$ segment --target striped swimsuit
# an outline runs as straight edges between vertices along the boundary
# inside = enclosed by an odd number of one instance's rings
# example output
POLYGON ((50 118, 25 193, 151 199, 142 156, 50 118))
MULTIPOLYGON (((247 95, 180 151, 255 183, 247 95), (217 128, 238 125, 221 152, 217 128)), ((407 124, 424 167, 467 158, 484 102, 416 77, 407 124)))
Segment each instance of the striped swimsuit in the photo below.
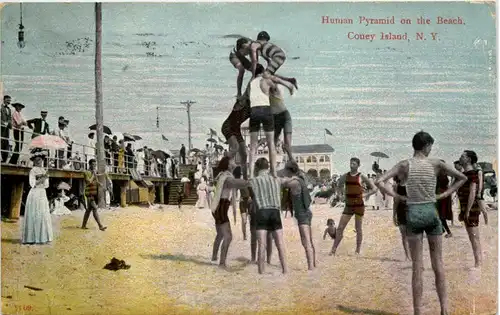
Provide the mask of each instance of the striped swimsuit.
POLYGON ((361 184, 361 173, 357 173, 356 175, 352 175, 348 172, 345 176, 345 209, 342 214, 351 215, 364 216, 365 208, 363 198, 363 192, 364 190, 361 184))
POLYGON ((266 70, 272 74, 273 74, 282 66, 286 59, 286 56, 284 51, 276 45, 269 42, 261 41, 256 41, 262 45, 257 52, 266 60, 268 64, 266 70))

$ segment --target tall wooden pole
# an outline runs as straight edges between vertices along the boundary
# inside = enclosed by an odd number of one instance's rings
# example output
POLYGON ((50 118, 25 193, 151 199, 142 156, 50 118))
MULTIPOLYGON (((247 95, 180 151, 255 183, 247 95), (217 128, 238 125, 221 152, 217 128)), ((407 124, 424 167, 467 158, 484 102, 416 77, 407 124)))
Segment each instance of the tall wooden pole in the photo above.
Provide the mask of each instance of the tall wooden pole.
POLYGON ((196 103, 196 102, 189 100, 188 101, 182 102, 180 102, 181 104, 186 105, 187 112, 188 118, 188 149, 191 150, 192 148, 191 129, 191 118, 190 113, 191 105, 196 103))
POLYGON ((102 83, 101 51, 102 39, 102 10, 101 3, 95 3, 95 24, 96 28, 95 51, 95 80, 96 114, 95 113, 96 121, 96 129, 97 163, 98 173, 101 174, 98 178, 100 183, 98 196, 99 196, 98 204, 99 208, 105 208, 106 203, 105 196, 106 177, 105 174, 106 169, 105 158, 104 143, 103 120, 103 106, 102 83))

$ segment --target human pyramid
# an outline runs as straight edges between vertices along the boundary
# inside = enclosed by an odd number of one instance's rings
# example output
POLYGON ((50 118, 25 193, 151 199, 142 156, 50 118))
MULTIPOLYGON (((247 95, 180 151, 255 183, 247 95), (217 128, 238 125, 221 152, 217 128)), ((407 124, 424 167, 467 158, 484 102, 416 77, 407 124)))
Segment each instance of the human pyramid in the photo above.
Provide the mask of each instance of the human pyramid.
MULTIPOLYGON (((231 205, 236 209, 233 196, 240 190, 241 194, 240 208, 244 238, 246 241, 246 216, 250 215, 251 245, 251 261, 258 264, 258 273, 264 273, 266 253, 268 264, 271 259, 273 238, 278 251, 282 271, 285 275, 288 271, 284 248, 281 215, 281 188, 289 188, 294 214, 305 251, 308 269, 316 268, 316 257, 311 228, 312 213, 310 207, 312 202, 303 173, 293 158, 291 147, 292 122, 278 85, 284 85, 292 93, 298 88, 296 79, 279 76, 276 72, 286 60, 285 52, 270 41, 269 33, 263 31, 258 34, 256 41, 246 38, 239 38, 228 59, 238 71, 237 84, 237 99, 229 116, 222 125, 222 131, 229 145, 229 153, 219 162, 215 193, 211 206, 217 232, 213 246, 212 261, 217 261, 221 246, 219 266, 226 269, 226 261, 232 235, 228 212, 231 205), (279 178, 276 169, 276 146, 282 130, 284 134, 284 150, 289 158, 279 178), (254 161, 257 149, 259 131, 262 125, 269 148, 269 160, 261 158, 254 161), (241 132, 241 124, 250 118, 250 149, 248 161, 250 170, 247 174, 247 155, 245 142, 241 132), (251 72, 252 76, 244 93, 241 93, 245 71, 251 72), (234 158, 239 153, 242 166, 235 165, 234 158), (267 69, 258 62, 259 56, 267 61, 267 69)), ((443 227, 436 208, 436 202, 448 198, 457 190, 461 206, 460 218, 464 222, 470 237, 477 268, 481 265, 481 250, 479 240, 479 215, 482 211, 482 186, 473 165, 477 162, 477 155, 472 151, 465 151, 459 159, 463 172, 436 158, 429 158, 434 141, 430 134, 422 131, 415 134, 412 141, 413 157, 400 162, 389 171, 374 181, 359 172, 360 160, 354 157, 350 161, 350 171, 341 176, 338 188, 346 204, 337 229, 332 219, 328 220, 324 236, 330 235, 334 242, 330 255, 334 256, 343 236, 343 232, 351 218, 355 215, 356 239, 356 254, 360 254, 362 239, 362 221, 365 210, 364 201, 379 189, 385 194, 394 198, 405 250, 409 247, 413 272, 412 282, 414 314, 421 314, 423 282, 423 258, 422 241, 424 231, 427 236, 442 314, 448 314, 448 306, 445 277, 442 258, 442 241, 443 227), (443 175, 453 177, 453 184, 436 194, 436 178, 443 175), (397 178, 397 192, 383 183, 392 178, 397 178)))

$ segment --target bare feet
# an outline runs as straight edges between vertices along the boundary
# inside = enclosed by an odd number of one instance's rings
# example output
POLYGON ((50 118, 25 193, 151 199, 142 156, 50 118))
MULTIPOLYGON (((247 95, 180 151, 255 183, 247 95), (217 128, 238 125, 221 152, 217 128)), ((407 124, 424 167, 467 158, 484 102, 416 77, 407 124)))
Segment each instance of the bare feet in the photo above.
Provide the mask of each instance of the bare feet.
POLYGON ((104 231, 108 228, 104 226, 103 226, 99 228, 101 231, 104 231))
POLYGON ((335 252, 333 251, 332 250, 329 254, 329 256, 335 256, 335 252))
POLYGON ((87 227, 83 226, 80 228, 85 230, 88 229, 87 227))
POLYGON ((445 238, 449 238, 453 236, 452 233, 448 233, 450 234, 446 234, 445 237, 445 238))
POLYGON ((213 262, 218 260, 218 257, 214 256, 216 257, 212 257, 211 261, 213 262))

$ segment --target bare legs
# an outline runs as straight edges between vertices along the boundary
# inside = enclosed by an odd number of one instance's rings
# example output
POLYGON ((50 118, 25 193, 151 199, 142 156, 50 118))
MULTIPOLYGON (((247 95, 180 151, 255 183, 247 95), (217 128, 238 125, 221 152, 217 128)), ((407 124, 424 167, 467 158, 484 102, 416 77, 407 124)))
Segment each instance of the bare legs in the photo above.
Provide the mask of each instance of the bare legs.
POLYGON ((316 266, 315 257, 315 251, 314 246, 312 242, 312 235, 311 228, 309 225, 305 224, 303 225, 299 225, 299 231, 301 239, 302 244, 305 250, 308 267, 308 270, 312 270, 316 266))
POLYGON ((100 230, 103 231, 108 227, 104 227, 101 222, 98 214, 97 209, 98 208, 96 203, 93 199, 89 201, 84 214, 82 225, 81 229, 87 229, 87 227, 86 227, 90 214, 91 211, 92 213, 94 218, 98 225, 100 230))
POLYGON ((232 235, 230 223, 228 222, 216 226, 217 233, 216 237, 214 241, 213 250, 212 261, 217 261, 217 254, 222 241, 222 245, 219 266, 226 267, 226 263, 229 246, 232 240, 232 235))
POLYGON ((258 132, 251 132, 250 135, 250 149, 248 163, 249 164, 250 178, 254 178, 254 162, 255 164, 254 157, 256 156, 258 143, 258 132))
MULTIPOLYGON (((271 242, 268 242, 268 234, 271 234, 275 241, 276 246, 278 250, 278 253, 282 269, 282 271, 284 274, 288 272, 288 269, 286 259, 284 252, 284 246, 282 230, 281 229, 275 231, 269 232, 265 230, 257 230, 258 256, 258 270, 261 275, 264 271, 264 255, 267 248, 271 247, 271 242), (266 245, 264 244, 264 240, 266 240, 266 245)), ((270 262, 270 257, 268 257, 268 262, 270 262)), ((269 249, 268 252, 269 255, 269 249)))
POLYGON ((362 230, 362 216, 355 215, 355 220, 356 238, 356 254, 359 254, 360 252, 363 237, 362 230))
POLYGON ((270 131, 272 132, 265 132, 265 134, 268 146, 269 153, 270 171, 273 176, 277 177, 276 164, 277 166, 277 159, 276 154, 277 156, 276 148, 274 140, 274 131, 270 131))
POLYGON ((339 224, 336 230, 336 235, 332 249, 330 253, 330 255, 335 255, 337 249, 343 237, 343 233, 345 228, 350 220, 352 216, 353 215, 348 215, 342 214, 339 224))
POLYGON ((481 267, 482 263, 482 252, 480 240, 479 227, 466 227, 467 232, 472 246, 474 257, 475 263, 475 267, 477 268, 481 267))
MULTIPOLYGON (((420 315, 421 311, 423 284, 423 234, 414 234, 408 233, 408 240, 412 261, 412 283, 413 297, 414 315, 420 315)), ((442 258, 442 235, 427 235, 429 246, 432 267, 435 275, 435 283, 441 307, 441 314, 444 315, 448 314, 448 307, 446 287, 444 270, 442 258)))
POLYGON ((399 225, 399 229, 401 234, 402 242, 405 253, 406 260, 411 260, 409 250, 408 240, 406 232, 406 226, 404 225, 399 225))
POLYGON ((247 240, 247 222, 247 213, 241 213, 242 231, 244 240, 247 240))
MULTIPOLYGON (((257 231, 253 228, 251 228, 251 260, 253 263, 257 262, 256 256, 257 248, 257 231)), ((267 242, 266 246, 267 252, 267 263, 269 264, 271 263, 272 247, 272 234, 268 232, 267 235, 267 242)))

